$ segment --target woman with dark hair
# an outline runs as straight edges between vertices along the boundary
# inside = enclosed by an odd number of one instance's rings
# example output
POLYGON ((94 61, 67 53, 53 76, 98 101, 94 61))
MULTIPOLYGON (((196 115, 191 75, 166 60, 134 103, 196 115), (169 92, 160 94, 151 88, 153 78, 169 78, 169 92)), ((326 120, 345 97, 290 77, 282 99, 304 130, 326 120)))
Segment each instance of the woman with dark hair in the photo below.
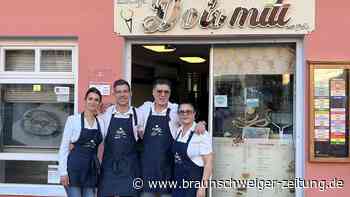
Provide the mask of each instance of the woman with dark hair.
POLYGON ((89 88, 85 96, 85 108, 83 113, 69 116, 65 126, 62 140, 59 151, 59 162, 60 182, 65 187, 68 197, 94 197, 96 190, 99 171, 100 170, 99 161, 97 157, 98 148, 103 139, 104 122, 97 118, 97 113, 102 101, 102 96, 99 90, 95 88, 89 88))
POLYGON ((175 160, 174 173, 174 177, 178 184, 182 183, 184 181, 188 181, 190 184, 188 188, 175 188, 172 194, 172 197, 205 197, 205 187, 207 187, 208 180, 212 173, 213 158, 212 149, 212 139, 209 133, 206 131, 201 135, 194 132, 196 126, 195 117, 196 113, 192 104, 188 102, 184 102, 179 105, 178 109, 179 121, 181 126, 178 130, 176 139, 172 147, 172 152, 175 160), (201 187, 198 188, 199 184, 201 187))

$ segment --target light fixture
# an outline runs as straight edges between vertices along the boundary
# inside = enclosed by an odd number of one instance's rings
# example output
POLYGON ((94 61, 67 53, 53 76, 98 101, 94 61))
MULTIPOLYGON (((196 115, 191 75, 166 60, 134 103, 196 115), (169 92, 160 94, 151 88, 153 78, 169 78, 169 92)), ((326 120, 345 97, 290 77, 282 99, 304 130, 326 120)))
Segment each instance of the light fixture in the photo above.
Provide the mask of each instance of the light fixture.
POLYGON ((188 57, 180 57, 181 60, 186 62, 189 63, 202 63, 206 61, 206 59, 199 57, 192 56, 192 57, 190 56, 186 56, 188 57))
POLYGON ((172 52, 176 50, 176 48, 171 46, 172 45, 143 45, 143 47, 152 51, 157 52, 172 52))
POLYGON ((285 85, 289 85, 290 81, 290 74, 283 74, 282 77, 282 84, 285 85))

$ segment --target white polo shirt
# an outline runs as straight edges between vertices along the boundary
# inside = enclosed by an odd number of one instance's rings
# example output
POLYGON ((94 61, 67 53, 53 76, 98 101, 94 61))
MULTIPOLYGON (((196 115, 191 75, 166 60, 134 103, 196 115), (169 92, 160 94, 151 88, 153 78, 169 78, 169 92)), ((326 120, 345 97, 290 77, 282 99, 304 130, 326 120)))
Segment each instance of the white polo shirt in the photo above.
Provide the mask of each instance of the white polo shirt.
MULTIPOLYGON (((212 137, 209 133, 209 132, 206 131, 202 134, 198 134, 194 133, 190 141, 188 146, 187 153, 188 156, 193 162, 199 166, 203 167, 204 166, 204 162, 202 158, 203 155, 207 155, 213 152, 212 149, 212 137)), ((179 142, 186 143, 189 137, 191 132, 194 131, 195 127, 196 127, 196 123, 194 122, 191 128, 187 131, 185 135, 180 134, 178 139, 175 141, 179 142)), ((176 137, 182 130, 182 127, 180 127, 177 131, 176 137)))
POLYGON ((171 133, 174 139, 176 138, 176 134, 179 127, 178 115, 177 112, 178 108, 178 104, 168 102, 168 107, 161 112, 157 112, 155 111, 155 107, 153 102, 146 101, 144 104, 139 107, 138 108, 137 112, 139 116, 138 117, 140 120, 140 125, 143 126, 144 129, 146 129, 146 124, 149 117, 150 110, 152 110, 152 115, 159 116, 166 116, 167 109, 170 108, 170 109, 169 118, 170 116, 169 126, 171 133))
MULTIPOLYGON (((69 151, 69 146, 70 144, 75 142, 79 139, 81 131, 81 114, 76 114, 68 117, 65 126, 63 133, 62 141, 61 142, 59 152, 59 172, 61 176, 67 175, 67 160, 70 150, 69 151)), ((91 129, 97 129, 97 122, 95 121, 93 126, 91 128, 90 126, 85 118, 84 119, 84 128, 91 129)), ((102 137, 103 135, 104 137, 103 132, 105 129, 105 124, 101 117, 97 117, 101 128, 102 137)))

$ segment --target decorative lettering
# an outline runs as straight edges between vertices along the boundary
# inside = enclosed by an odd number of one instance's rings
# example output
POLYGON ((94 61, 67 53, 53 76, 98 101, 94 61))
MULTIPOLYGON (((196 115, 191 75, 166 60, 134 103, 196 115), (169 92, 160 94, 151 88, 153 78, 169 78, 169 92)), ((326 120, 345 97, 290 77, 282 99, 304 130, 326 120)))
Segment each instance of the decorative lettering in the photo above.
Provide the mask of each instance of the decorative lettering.
POLYGON ((290 18, 286 19, 285 20, 289 6, 289 4, 277 4, 272 7, 265 7, 260 14, 258 8, 252 8, 248 10, 247 8, 241 7, 235 8, 229 23, 229 26, 233 28, 237 25, 241 28, 245 26, 247 22, 250 27, 276 27, 274 26, 282 27, 286 25, 290 20, 290 18))
POLYGON ((205 28, 218 29, 224 25, 227 17, 224 13, 224 10, 222 9, 216 9, 217 4, 217 0, 208 0, 208 9, 204 10, 200 18, 200 26, 201 28, 205 28))
POLYGON ((149 16, 144 19, 143 25, 145 33, 153 33, 158 31, 160 32, 164 32, 168 31, 174 27, 179 17, 181 9, 181 0, 154 0, 152 3, 152 7, 156 14, 155 16, 149 16))
MULTIPOLYGON (((282 0, 278 0, 274 3, 266 6, 262 9, 254 8, 238 7, 234 8, 230 18, 225 14, 225 10, 217 8, 218 6, 218 0, 208 0, 207 8, 203 10, 199 17, 199 11, 194 8, 187 9, 183 14, 181 18, 181 27, 185 29, 193 29, 198 22, 200 27, 206 29, 218 29, 222 27, 227 23, 229 27, 234 28, 236 27, 243 28, 247 26, 253 28, 262 27, 260 28, 271 27, 281 27, 292 28, 288 25, 291 19, 287 17, 290 4, 284 4, 282 0)), ((181 12, 181 0, 153 0, 152 7, 155 12, 155 16, 149 16, 144 19, 143 24, 145 33, 166 32, 173 28, 177 22, 181 12)))
POLYGON ((187 9, 184 14, 182 18, 181 23, 182 28, 186 29, 190 29, 194 27, 197 23, 198 22, 199 14, 197 10, 193 8, 189 8, 191 9, 187 9))

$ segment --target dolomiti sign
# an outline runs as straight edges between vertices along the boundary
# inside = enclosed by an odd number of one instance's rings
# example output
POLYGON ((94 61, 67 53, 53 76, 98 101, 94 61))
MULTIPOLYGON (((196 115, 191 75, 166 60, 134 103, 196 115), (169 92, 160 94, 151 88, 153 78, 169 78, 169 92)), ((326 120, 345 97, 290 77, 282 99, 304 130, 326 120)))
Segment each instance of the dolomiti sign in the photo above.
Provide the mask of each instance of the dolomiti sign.
POLYGON ((214 0, 115 0, 114 8, 115 14, 115 32, 124 36, 199 36, 234 35, 284 35, 307 34, 314 30, 315 22, 315 0, 214 0))

